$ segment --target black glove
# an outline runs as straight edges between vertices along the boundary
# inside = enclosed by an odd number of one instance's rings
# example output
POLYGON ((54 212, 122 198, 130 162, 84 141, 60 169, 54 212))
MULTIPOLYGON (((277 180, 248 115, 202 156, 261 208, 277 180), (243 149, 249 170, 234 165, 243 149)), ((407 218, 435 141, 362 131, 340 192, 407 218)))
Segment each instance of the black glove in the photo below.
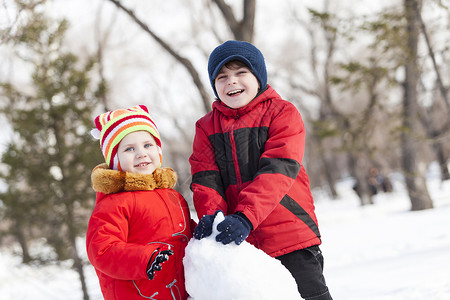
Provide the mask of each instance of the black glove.
POLYGON ((173 251, 169 249, 170 250, 159 251, 159 249, 154 251, 151 257, 147 266, 147 275, 150 281, 151 280, 153 279, 155 275, 154 272, 156 271, 160 271, 162 268, 161 264, 166 261, 168 260, 170 255, 173 255, 173 251))
POLYGON ((215 218, 218 213, 223 211, 217 210, 214 214, 210 215, 204 215, 200 220, 198 224, 194 230, 193 237, 199 240, 206 237, 210 236, 212 233, 212 226, 215 218))
POLYGON ((216 237, 216 242, 221 242, 225 245, 231 243, 233 240, 239 246, 248 236, 252 228, 252 225, 248 218, 242 213, 239 212, 234 214, 226 216, 222 222, 217 225, 217 229, 220 233, 216 237))

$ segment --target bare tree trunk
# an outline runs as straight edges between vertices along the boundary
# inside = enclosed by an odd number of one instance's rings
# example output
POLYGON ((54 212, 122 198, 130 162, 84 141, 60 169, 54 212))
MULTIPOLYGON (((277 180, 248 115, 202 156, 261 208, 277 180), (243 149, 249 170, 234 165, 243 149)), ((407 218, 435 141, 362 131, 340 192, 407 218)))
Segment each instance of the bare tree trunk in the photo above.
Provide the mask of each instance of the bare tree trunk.
POLYGON ((76 233, 74 221, 74 216, 73 207, 71 203, 66 203, 66 210, 67 218, 66 223, 68 227, 69 242, 71 246, 72 252, 72 257, 74 261, 73 267, 79 275, 80 282, 84 300, 89 300, 89 297, 87 289, 86 281, 84 273, 83 264, 78 252, 76 241, 76 233))
POLYGON ((32 260, 31 256, 29 252, 28 245, 22 226, 17 220, 15 224, 12 229, 14 235, 18 241, 20 246, 22 250, 22 263, 26 264, 27 263, 31 262, 32 260))
POLYGON ((241 20, 242 21, 238 21, 235 16, 231 7, 222 0, 213 0, 216 4, 221 12, 228 26, 233 34, 235 39, 243 41, 252 42, 254 33, 254 22, 256 11, 256 0, 243 0, 243 16, 241 20))
POLYGON ((355 184, 353 188, 355 192, 359 197, 361 206, 369 204, 374 204, 372 194, 371 194, 367 178, 367 166, 361 163, 362 159, 358 158, 358 154, 350 151, 348 154, 349 167, 351 175, 355 178, 355 184))
MULTIPOLYGON (((325 176, 328 187, 329 187, 332 199, 335 199, 339 196, 335 187, 335 182, 334 178, 332 174, 332 169, 325 154, 323 150, 320 150, 319 153, 322 159, 321 158, 323 168, 323 172, 325 176)), ((321 141, 318 142, 321 143, 321 141)))
POLYGON ((432 148, 436 157, 437 162, 438 162, 440 167, 441 181, 444 181, 450 179, 449 169, 447 165, 447 157, 445 151, 445 147, 442 141, 442 137, 440 136, 445 136, 445 132, 448 131, 448 127, 450 126, 450 120, 447 121, 447 125, 446 123, 441 130, 434 130, 432 127, 430 118, 433 116, 428 116, 432 113, 430 111, 428 114, 421 118, 424 128, 426 129, 427 135, 432 141, 432 148))
POLYGON ((414 136, 417 132, 417 93, 418 71, 417 60, 418 30, 414 11, 415 0, 404 0, 405 12, 407 23, 407 48, 409 51, 406 56, 405 71, 404 94, 404 103, 403 101, 404 112, 403 127, 405 128, 402 137, 402 164, 408 192, 412 206, 411 210, 420 210, 433 208, 433 203, 429 195, 426 184, 424 170, 419 170, 417 163, 417 142, 414 136))
MULTIPOLYGON (((335 180, 333 174, 333 168, 330 162, 330 159, 328 159, 326 151, 327 147, 323 145, 324 143, 323 139, 321 139, 319 135, 314 133, 314 125, 313 128, 312 133, 309 137, 309 147, 311 147, 317 155, 316 162, 319 167, 317 172, 321 174, 320 178, 322 178, 322 174, 325 178, 325 182, 328 187, 330 195, 333 199, 338 199, 338 194, 335 185, 335 180)), ((313 177, 309 178, 314 181, 313 177)), ((317 182, 322 181, 320 180, 316 180, 317 182)))
POLYGON ((71 243, 72 241, 73 254, 72 254, 74 261, 74 267, 75 269, 79 275, 79 277, 83 294, 83 299, 85 300, 89 300, 89 297, 87 289, 86 281, 84 273, 83 264, 81 259, 79 256, 76 244, 76 240, 72 238, 71 243))
MULTIPOLYGON (((66 237, 72 251, 72 258, 74 261, 73 268, 78 272, 84 300, 89 300, 89 297, 81 258, 79 256, 76 243, 77 233, 76 220, 74 210, 73 201, 68 194, 71 189, 67 179, 70 177, 66 175, 68 169, 64 167, 64 158, 60 149, 58 149, 54 159, 58 166, 61 166, 62 177, 61 182, 61 194, 57 202, 64 205, 64 209, 63 224, 67 225, 68 230, 67 237, 66 237)), ((56 144, 61 146, 64 145, 64 140, 63 133, 58 125, 58 119, 55 111, 53 107, 51 107, 53 124, 52 127, 56 141, 56 144)), ((65 245, 64 241, 61 242, 65 245)))
POLYGON ((440 169, 441 177, 441 181, 449 180, 450 179, 450 175, 449 170, 447 164, 447 159, 444 152, 444 148, 443 144, 439 141, 437 141, 433 143, 433 147, 434 151, 436 154, 440 169))

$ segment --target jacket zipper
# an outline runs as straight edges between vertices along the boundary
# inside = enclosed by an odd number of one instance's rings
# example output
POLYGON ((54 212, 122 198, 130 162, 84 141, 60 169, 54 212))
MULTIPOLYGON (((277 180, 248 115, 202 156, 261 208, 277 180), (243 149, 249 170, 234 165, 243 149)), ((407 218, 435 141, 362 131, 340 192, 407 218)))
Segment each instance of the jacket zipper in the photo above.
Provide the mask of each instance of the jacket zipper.
POLYGON ((230 141, 232 149, 232 153, 233 161, 236 177, 238 189, 240 192, 241 188, 241 177, 240 173, 236 147, 234 136, 234 129, 236 124, 240 117, 237 113, 234 117, 234 122, 231 128, 230 137, 230 141))

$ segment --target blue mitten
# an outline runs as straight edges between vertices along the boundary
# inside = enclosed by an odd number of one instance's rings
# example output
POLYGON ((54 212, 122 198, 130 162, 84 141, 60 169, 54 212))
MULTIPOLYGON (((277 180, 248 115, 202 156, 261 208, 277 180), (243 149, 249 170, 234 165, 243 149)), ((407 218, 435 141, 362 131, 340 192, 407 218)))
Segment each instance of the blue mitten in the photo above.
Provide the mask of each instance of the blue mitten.
POLYGON ((210 215, 204 215, 200 220, 198 224, 194 230, 193 237, 199 240, 212 234, 212 226, 215 218, 218 212, 222 212, 218 209, 214 214, 210 215))
POLYGON ((221 242, 225 245, 231 243, 233 240, 239 246, 248 236, 252 228, 252 225, 248 218, 242 213, 239 212, 234 214, 226 216, 222 222, 217 225, 217 229, 220 233, 216 237, 216 242, 221 242))

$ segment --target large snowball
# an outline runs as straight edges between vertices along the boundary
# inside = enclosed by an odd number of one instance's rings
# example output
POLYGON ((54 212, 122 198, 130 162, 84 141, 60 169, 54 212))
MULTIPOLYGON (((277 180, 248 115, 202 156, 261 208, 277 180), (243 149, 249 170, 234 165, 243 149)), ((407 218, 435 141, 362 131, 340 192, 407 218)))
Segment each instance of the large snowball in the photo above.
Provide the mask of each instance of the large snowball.
POLYGON ((281 263, 245 241, 239 246, 233 242, 227 245, 216 242, 215 237, 218 233, 216 227, 224 218, 223 214, 219 213, 214 221, 213 232, 209 237, 199 240, 193 239, 188 243, 185 256, 183 261, 185 269, 186 285, 187 290, 193 300, 252 300, 270 300, 290 300, 301 299, 299 295, 295 281, 289 272, 281 263))

